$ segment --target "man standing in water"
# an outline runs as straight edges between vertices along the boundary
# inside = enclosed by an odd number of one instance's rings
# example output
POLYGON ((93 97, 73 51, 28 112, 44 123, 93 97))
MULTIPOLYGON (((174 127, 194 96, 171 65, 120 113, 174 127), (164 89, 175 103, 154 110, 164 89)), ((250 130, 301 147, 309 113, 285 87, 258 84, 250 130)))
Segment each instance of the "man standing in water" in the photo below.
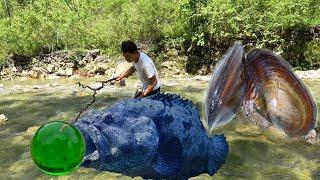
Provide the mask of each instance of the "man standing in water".
POLYGON ((160 92, 160 83, 158 73, 156 68, 153 62, 150 57, 142 52, 138 51, 137 47, 135 43, 131 41, 123 41, 121 47, 122 51, 126 61, 132 63, 132 66, 116 78, 117 82, 124 78, 131 76, 136 70, 142 85, 142 89, 138 89, 136 93, 135 94, 135 98, 138 97, 144 97, 152 95, 157 93, 160 92))

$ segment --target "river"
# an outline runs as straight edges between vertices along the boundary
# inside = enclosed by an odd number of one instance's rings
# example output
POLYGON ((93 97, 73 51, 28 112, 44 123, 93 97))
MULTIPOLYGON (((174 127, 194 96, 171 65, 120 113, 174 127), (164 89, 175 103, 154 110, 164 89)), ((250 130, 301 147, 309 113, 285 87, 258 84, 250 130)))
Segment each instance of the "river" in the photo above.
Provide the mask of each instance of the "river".
MULTIPOLYGON (((96 179, 131 179, 133 178, 114 173, 103 172, 81 167, 69 175, 57 177, 49 176, 41 172, 32 161, 29 149, 29 145, 36 128, 52 120, 70 121, 76 118, 78 113, 92 98, 92 92, 88 90, 82 91, 75 83, 79 81, 87 85, 96 84, 96 78, 87 78, 83 79, 34 80, 20 81, 0 81, 3 87, 0 86, 0 114, 6 114, 9 123, 0 126, 0 179, 96 179)), ((248 121, 241 112, 230 123, 214 131, 213 134, 224 133, 227 138, 230 148, 226 162, 214 177, 205 174, 190 179, 297 179, 320 179, 320 143, 310 145, 301 138, 289 139, 283 136, 275 130, 261 130, 248 121)), ((163 80, 163 91, 179 94, 183 97, 192 100, 202 113, 203 96, 208 83, 195 78, 172 78, 163 80)), ((88 110, 109 106, 122 99, 132 97, 137 84, 136 79, 129 79, 126 86, 122 87, 108 85, 98 92, 96 103, 88 110)), ((317 104, 319 112, 320 102, 320 81, 315 80, 311 81, 305 81, 317 104)), ((317 118, 319 122, 320 117, 319 113, 317 118)), ((134 179, 142 179, 138 177, 134 179)))

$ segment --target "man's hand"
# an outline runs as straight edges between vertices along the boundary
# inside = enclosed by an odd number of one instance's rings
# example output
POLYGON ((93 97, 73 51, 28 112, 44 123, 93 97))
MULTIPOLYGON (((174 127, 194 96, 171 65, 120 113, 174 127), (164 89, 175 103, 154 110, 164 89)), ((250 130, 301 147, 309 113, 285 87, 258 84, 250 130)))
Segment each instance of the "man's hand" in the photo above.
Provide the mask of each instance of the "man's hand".
POLYGON ((124 77, 123 75, 119 75, 118 78, 117 76, 115 80, 118 81, 122 80, 124 77))

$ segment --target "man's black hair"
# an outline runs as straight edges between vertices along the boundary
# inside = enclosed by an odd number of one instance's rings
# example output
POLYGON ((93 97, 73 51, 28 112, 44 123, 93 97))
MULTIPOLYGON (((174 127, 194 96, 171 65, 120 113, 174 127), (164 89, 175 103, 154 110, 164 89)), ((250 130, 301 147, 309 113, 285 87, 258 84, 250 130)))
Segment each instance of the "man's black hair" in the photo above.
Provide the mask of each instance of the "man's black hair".
POLYGON ((121 49, 123 53, 128 53, 126 52, 132 53, 136 52, 138 50, 136 45, 133 41, 127 40, 129 41, 123 41, 121 45, 121 49))

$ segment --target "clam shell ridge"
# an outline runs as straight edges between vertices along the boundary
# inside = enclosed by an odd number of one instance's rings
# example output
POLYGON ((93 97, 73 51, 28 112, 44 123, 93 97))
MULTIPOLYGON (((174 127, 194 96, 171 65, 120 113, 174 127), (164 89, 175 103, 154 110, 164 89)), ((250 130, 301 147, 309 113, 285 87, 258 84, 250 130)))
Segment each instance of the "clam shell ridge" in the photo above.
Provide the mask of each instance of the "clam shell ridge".
POLYGON ((207 91, 205 96, 204 103, 205 117, 209 127, 210 131, 214 128, 223 125, 232 120, 238 111, 243 97, 245 87, 244 68, 244 52, 243 48, 241 44, 236 42, 224 55, 220 60, 215 67, 210 79, 207 91))
POLYGON ((259 49, 254 49, 248 53, 245 61, 248 80, 247 81, 243 101, 245 113, 255 124, 266 128, 273 125, 282 130, 289 136, 296 136, 305 135, 315 127, 317 112, 316 105, 309 91, 304 84, 293 72, 289 64, 284 60, 270 51, 259 49))

